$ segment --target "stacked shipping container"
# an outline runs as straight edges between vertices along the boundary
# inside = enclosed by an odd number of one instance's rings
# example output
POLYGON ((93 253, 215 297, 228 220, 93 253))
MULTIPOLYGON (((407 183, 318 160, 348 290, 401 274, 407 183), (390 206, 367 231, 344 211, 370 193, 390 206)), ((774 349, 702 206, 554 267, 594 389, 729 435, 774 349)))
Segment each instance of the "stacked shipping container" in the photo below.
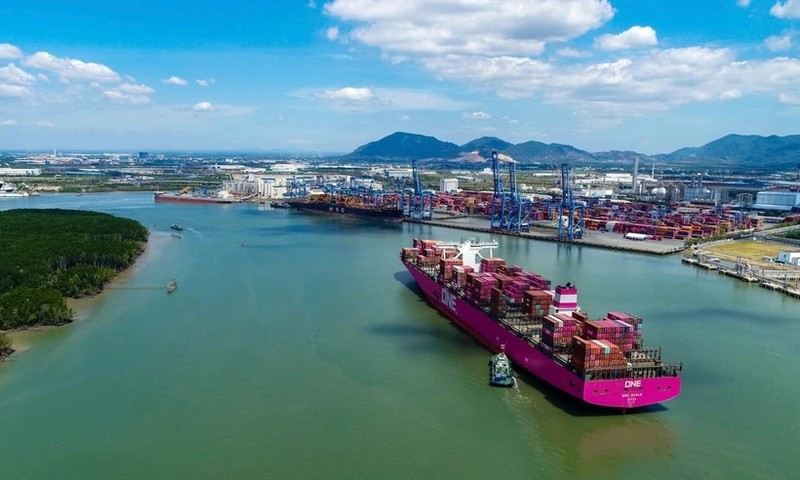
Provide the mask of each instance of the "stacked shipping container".
POLYGON ((592 340, 574 336, 572 342, 572 354, 570 358, 570 364, 579 371, 584 371, 588 369, 622 369, 627 368, 627 360, 621 349, 616 345, 606 340, 592 340))

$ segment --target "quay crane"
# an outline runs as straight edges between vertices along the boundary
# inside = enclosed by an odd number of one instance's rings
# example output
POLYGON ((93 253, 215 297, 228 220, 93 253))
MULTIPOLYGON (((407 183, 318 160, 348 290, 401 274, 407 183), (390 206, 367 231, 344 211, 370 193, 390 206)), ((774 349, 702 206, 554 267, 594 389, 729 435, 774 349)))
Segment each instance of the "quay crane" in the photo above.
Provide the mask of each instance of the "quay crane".
POLYGON ((490 214, 490 229, 516 234, 529 231, 530 227, 530 216, 532 208, 532 202, 522 199, 517 186, 516 171, 516 161, 510 156, 493 151, 491 160, 494 183, 494 188, 490 214), (508 163, 509 187, 506 191, 501 177, 500 166, 501 160, 508 163))
POLYGON ((433 194, 428 191, 424 191, 421 184, 417 160, 413 158, 412 163, 412 173, 414 185, 413 192, 407 189, 407 193, 409 193, 408 210, 408 216, 413 219, 422 220, 430 220, 433 215, 432 211, 433 207, 433 194))
POLYGON ((559 206, 558 231, 558 239, 570 241, 582 238, 585 220, 585 205, 576 206, 569 182, 569 175, 570 171, 568 163, 561 163, 561 170, 562 198, 559 206))

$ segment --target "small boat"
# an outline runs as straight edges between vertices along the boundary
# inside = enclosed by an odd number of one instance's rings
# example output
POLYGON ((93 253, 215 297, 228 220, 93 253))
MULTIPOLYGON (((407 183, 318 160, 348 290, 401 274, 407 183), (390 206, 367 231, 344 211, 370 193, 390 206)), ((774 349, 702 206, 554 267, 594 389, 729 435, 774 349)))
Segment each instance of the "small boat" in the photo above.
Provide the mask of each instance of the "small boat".
POLYGON ((169 227, 172 229, 178 231, 182 231, 183 229, 183 227, 179 225, 175 224, 173 224, 169 227))
POLYGON ((490 384, 494 386, 511 387, 515 385, 516 381, 513 375, 509 359, 504 352, 501 352, 491 357, 490 366, 490 384))
POLYGON ((176 233, 172 233, 171 235, 172 237, 177 239, 181 239, 183 237, 180 234, 176 233))
POLYGON ((167 288, 167 293, 169 294, 174 292, 177 288, 177 280, 174 276, 173 279, 168 283, 167 288))

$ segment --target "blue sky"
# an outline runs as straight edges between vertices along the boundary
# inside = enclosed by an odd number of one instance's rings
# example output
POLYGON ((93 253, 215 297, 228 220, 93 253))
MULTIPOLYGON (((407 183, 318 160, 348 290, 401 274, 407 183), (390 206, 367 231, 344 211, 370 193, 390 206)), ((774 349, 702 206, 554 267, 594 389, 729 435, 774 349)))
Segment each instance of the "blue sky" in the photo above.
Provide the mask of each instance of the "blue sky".
POLYGON ((787 135, 800 133, 800 0, 349 0, 195 1, 3 0, 0 4, 0 149, 123 149, 140 150, 275 149, 293 151, 347 152, 397 131, 419 133, 460 144, 482 136, 496 136, 515 143, 531 140, 570 144, 589 151, 632 150, 650 154, 701 145, 727 134, 787 135))

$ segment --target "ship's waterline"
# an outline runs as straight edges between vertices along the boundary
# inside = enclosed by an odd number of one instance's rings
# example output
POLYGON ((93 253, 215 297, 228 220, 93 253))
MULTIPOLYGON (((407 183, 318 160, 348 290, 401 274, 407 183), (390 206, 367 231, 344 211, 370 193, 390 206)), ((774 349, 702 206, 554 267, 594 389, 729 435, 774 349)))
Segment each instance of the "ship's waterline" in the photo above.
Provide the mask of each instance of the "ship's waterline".
POLYGON ((681 265, 679 257, 652 257, 503 237, 497 253, 510 263, 529 266, 558 283, 572 282, 582 289, 581 307, 593 316, 621 309, 644 316, 647 343, 664 344, 668 358, 684 360, 683 389, 678 398, 638 415, 602 415, 526 374, 514 389, 492 389, 485 378, 491 351, 449 323, 421 299, 412 276, 398 263, 397 250, 415 238, 454 240, 472 235, 418 224, 393 225, 296 214, 286 210, 259 211, 256 204, 192 206, 153 202, 152 194, 47 195, 0 204, 0 208, 86 208, 134 218, 155 231, 168 232, 172 223, 184 225, 183 237, 150 250, 159 260, 141 263, 125 281, 137 284, 164 284, 177 275, 181 287, 169 296, 163 289, 112 289, 94 300, 84 320, 28 338, 30 347, 0 365, 0 444, 4 476, 23 478, 332 478, 690 478, 792 478, 799 467, 794 451, 800 428, 793 420, 800 388, 794 374, 800 369, 798 303, 775 293, 681 265))

